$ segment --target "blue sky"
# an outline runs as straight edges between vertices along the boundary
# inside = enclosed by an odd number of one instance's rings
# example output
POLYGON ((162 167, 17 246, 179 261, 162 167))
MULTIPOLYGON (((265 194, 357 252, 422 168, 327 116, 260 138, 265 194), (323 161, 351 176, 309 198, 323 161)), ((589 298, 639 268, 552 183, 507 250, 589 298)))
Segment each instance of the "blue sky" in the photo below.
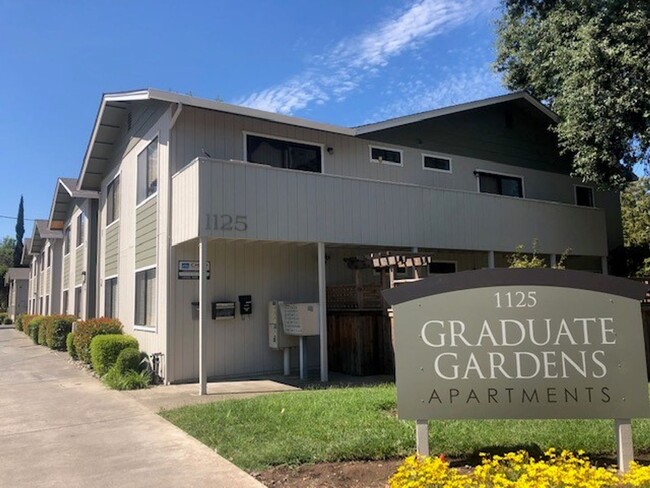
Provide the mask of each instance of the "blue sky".
MULTIPOLYGON (((0 216, 15 217, 20 196, 24 194, 26 218, 47 218, 57 176, 77 177, 102 93, 151 87, 239 104, 344 126, 351 126, 505 93, 491 67, 494 56, 494 22, 498 16, 498 0, 317 0, 125 1, 64 1, 0 0, 0 216)), ((0 217, 0 237, 15 234, 14 221, 0 217)), ((30 236, 33 223, 26 222, 26 236, 30 236)))

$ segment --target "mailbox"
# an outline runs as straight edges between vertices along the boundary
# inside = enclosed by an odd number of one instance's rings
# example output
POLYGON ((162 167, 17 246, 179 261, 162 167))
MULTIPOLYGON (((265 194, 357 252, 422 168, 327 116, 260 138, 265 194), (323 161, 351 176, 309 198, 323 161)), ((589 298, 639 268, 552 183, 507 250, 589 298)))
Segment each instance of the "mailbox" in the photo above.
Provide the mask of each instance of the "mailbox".
POLYGON ((220 320, 231 319, 235 317, 235 302, 212 302, 212 308, 211 306, 213 320, 220 320))

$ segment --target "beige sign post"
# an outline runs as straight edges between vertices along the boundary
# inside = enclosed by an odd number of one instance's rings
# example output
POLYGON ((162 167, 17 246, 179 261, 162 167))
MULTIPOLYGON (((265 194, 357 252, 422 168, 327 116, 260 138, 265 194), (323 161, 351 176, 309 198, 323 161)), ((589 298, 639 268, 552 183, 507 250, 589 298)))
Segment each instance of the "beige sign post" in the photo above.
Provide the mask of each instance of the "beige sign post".
POLYGON ((487 269, 436 277, 384 291, 384 297, 393 308, 395 323, 395 360, 399 418, 417 420, 418 438, 422 437, 426 419, 460 419, 605 418, 616 419, 620 469, 626 469, 631 459, 631 438, 628 443, 625 432, 631 432, 628 419, 649 416, 645 353, 639 301, 645 296, 646 286, 629 280, 583 272, 554 270, 487 269))

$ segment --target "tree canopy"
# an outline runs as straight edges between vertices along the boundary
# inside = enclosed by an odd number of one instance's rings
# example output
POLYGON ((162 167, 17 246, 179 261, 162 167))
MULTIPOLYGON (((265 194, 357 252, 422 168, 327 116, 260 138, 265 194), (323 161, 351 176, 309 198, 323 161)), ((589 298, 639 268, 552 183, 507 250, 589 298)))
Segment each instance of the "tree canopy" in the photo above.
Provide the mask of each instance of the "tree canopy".
POLYGON ((650 178, 642 178, 637 181, 629 183, 626 188, 621 194, 621 206, 625 244, 627 251, 628 270, 632 275, 650 276, 650 178))
POLYGON ((504 74, 504 82, 510 90, 525 90, 545 103, 561 118, 555 129, 562 151, 571 154, 574 160, 573 174, 602 188, 621 188, 631 174, 632 167, 638 162, 648 169, 650 156, 650 27, 650 0, 502 0, 503 14, 497 26, 497 51, 496 70, 504 74))
POLYGON ((18 211, 16 224, 15 228, 16 232, 16 239, 13 257, 13 266, 16 267, 20 266, 22 256, 23 248, 23 238, 25 229, 24 226, 24 202, 22 194, 21 196, 18 211))

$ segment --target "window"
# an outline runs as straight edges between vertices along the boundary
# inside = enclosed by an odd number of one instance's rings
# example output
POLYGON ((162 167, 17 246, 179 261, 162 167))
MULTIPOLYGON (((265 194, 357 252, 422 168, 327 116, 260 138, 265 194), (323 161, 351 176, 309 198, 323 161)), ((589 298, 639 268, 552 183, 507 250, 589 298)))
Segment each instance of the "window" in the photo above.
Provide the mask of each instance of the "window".
POLYGON ((440 261, 436 262, 431 262, 429 265, 429 275, 436 274, 447 274, 456 272, 456 262, 451 262, 440 261))
POLYGON ((246 137, 246 151, 247 161, 255 163, 268 165, 273 167, 320 173, 322 170, 322 154, 321 147, 295 142, 270 138, 247 134, 246 137))
POLYGON ((390 164, 402 165, 402 151, 370 146, 370 156, 371 162, 383 163, 390 164))
POLYGON ((521 177, 476 171, 475 173, 479 179, 479 191, 483 193, 488 193, 523 198, 523 181, 521 177))
POLYGON ((64 232, 64 255, 68 255, 70 252, 70 235, 71 231, 70 227, 67 227, 64 232))
POLYGON ((591 187, 576 185, 575 188, 575 202, 577 206, 593 207, 595 206, 593 189, 591 187))
POLYGON ((119 206, 120 202, 119 197, 119 175, 107 186, 107 196, 106 207, 107 205, 106 224, 107 226, 119 219, 119 206))
POLYGON ((447 172, 451 172, 451 159, 446 157, 434 155, 423 154, 423 168, 432 170, 437 171, 447 172))
POLYGON ((64 290, 62 294, 62 313, 67 316, 68 310, 68 290, 64 290))
POLYGON ((76 241, 76 247, 80 246, 84 243, 85 223, 85 216, 82 211, 77 217, 76 241))
POLYGON ((114 318, 117 311, 117 290, 118 292, 117 283, 117 278, 113 278, 105 280, 105 307, 104 314, 106 317, 110 317, 114 318))
POLYGON ((79 287, 75 288, 74 295, 74 314, 77 318, 81 318, 81 306, 82 292, 82 288, 80 285, 79 287))
POLYGON ((50 314, 49 305, 50 298, 48 294, 45 298, 45 311, 44 309, 45 314, 50 314))
POLYGON ((155 326, 155 309, 156 303, 155 299, 156 289, 156 268, 136 272, 135 295, 135 324, 139 326, 150 327, 155 326))
POLYGON ((137 201, 138 204, 144 200, 157 192, 158 162, 158 138, 155 138, 138 156, 138 178, 137 201))
POLYGON ((45 267, 45 252, 42 252, 40 258, 40 267, 41 271, 43 271, 45 267))
POLYGON ((51 267, 53 263, 53 249, 51 246, 48 250, 48 267, 51 267))

